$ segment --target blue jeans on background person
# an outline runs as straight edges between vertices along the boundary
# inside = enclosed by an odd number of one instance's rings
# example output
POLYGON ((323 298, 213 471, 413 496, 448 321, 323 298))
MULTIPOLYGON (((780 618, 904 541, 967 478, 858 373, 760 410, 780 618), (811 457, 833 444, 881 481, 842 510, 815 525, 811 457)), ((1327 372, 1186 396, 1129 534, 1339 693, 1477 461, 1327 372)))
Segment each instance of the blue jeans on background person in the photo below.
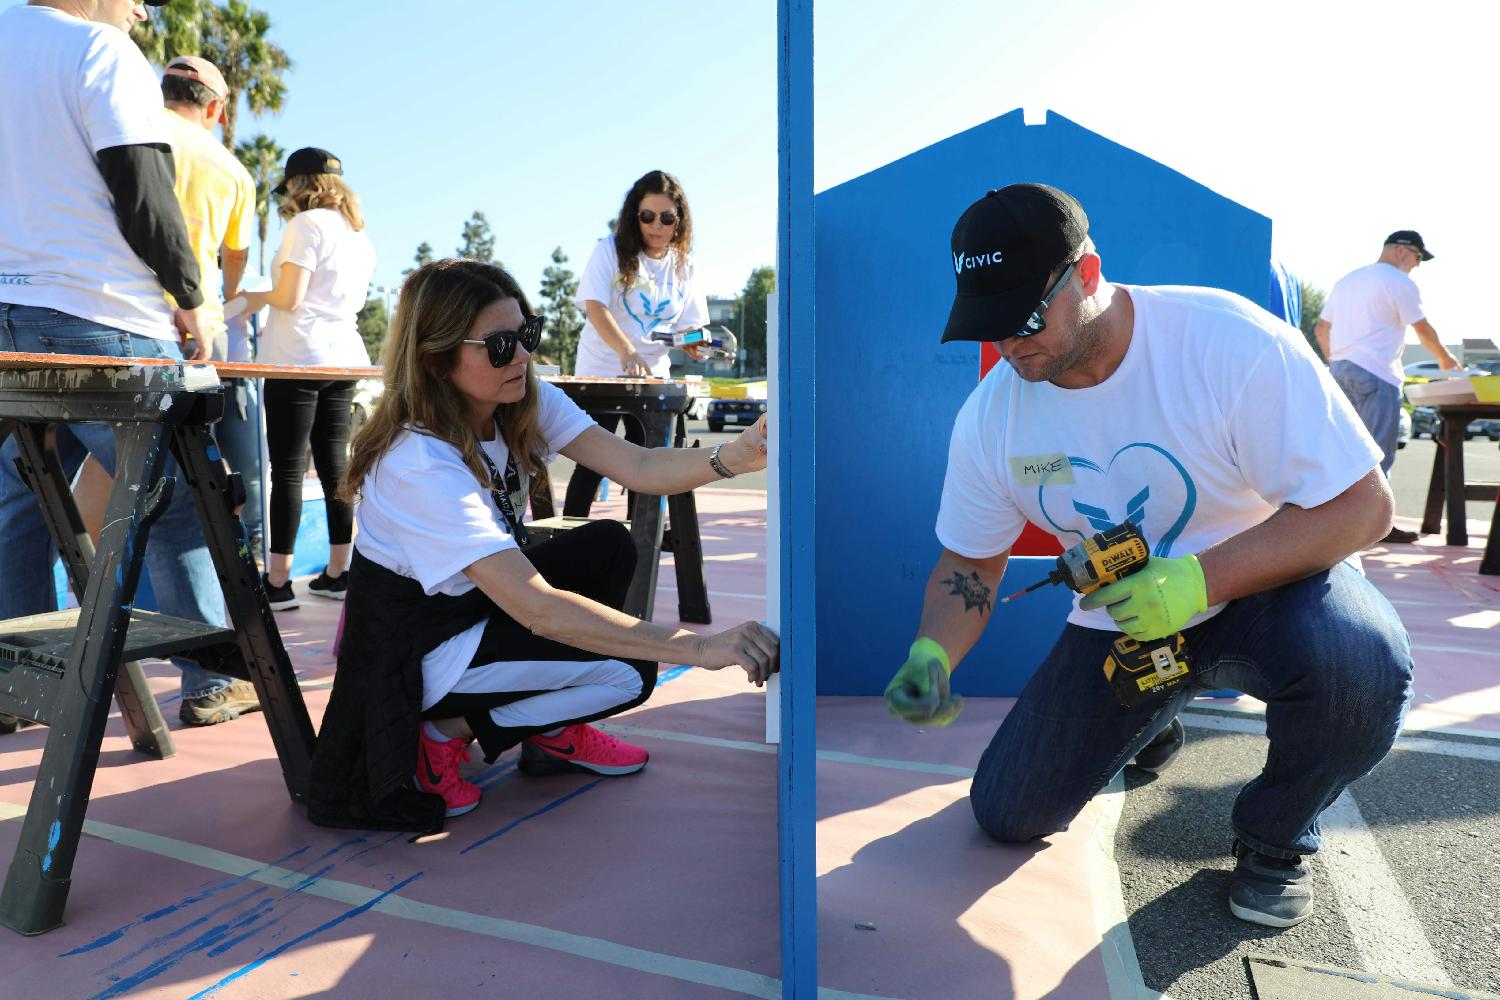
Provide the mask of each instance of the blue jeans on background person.
MULTIPOLYGON (((223 628, 227 622, 219 581, 188 489, 174 458, 169 457, 163 474, 179 479, 167 508, 150 530, 144 558, 161 612, 223 628)), ((0 448, 0 620, 57 610, 51 570, 56 551, 34 494, 21 480, 15 465, 20 449, 11 437, 0 448)), ((125 332, 47 308, 0 303, 0 350, 36 353, 60 353, 123 357, 182 358, 179 344, 125 332)), ((113 476, 117 446, 110 426, 100 423, 57 424, 57 450, 66 476, 71 480, 88 452, 113 476)), ((205 670, 194 661, 176 658, 171 661, 182 671, 182 698, 193 698, 212 693, 232 683, 230 678, 205 670)))
POLYGON ((1195 683, 1130 709, 1118 704, 1100 668, 1118 633, 1069 625, 1028 683, 982 756, 971 786, 971 805, 981 827, 998 840, 1018 843, 1062 831, 1104 785, 1202 688, 1231 687, 1265 701, 1269 747, 1265 769, 1241 789, 1230 817, 1235 836, 1250 849, 1279 859, 1314 853, 1321 845, 1320 815, 1351 782, 1368 773, 1386 755, 1400 731, 1412 694, 1409 637, 1392 607, 1355 567, 1346 562, 1302 580, 1230 602, 1217 616, 1184 631, 1195 683))
POLYGON ((260 390, 256 379, 225 379, 225 413, 215 428, 215 438, 230 469, 240 475, 245 491, 245 502, 240 514, 240 519, 257 559, 261 558, 263 531, 263 481, 261 460, 260 411, 260 390))
POLYGON ((1330 363, 1330 373, 1351 403, 1370 434, 1382 451, 1381 469, 1388 477, 1396 455, 1402 392, 1400 386, 1394 385, 1349 361, 1340 360, 1330 363))

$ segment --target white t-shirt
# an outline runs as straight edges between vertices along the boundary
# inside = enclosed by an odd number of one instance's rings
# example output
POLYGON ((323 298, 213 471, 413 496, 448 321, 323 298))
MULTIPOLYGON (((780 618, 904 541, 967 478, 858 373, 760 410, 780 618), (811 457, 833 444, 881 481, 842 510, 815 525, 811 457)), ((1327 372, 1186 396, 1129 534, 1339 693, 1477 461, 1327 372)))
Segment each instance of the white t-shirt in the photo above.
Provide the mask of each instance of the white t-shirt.
POLYGON ((162 112, 162 94, 156 76, 136 45, 119 28, 82 19, 46 6, 13 5, 0 12, 0 301, 53 309, 114 328, 163 340, 176 340, 170 309, 153 272, 135 255, 120 232, 111 197, 94 158, 99 149, 170 141, 162 112))
POLYGON ((300 212, 288 221, 268 276, 279 281, 282 265, 288 262, 312 272, 303 302, 294 312, 271 307, 269 321, 259 341, 259 363, 353 367, 370 365, 370 358, 357 329, 356 314, 364 306, 377 259, 373 244, 363 231, 355 231, 338 211, 320 208, 300 212))
POLYGON ((1393 265, 1378 261, 1351 272, 1337 282, 1325 302, 1320 318, 1330 323, 1330 362, 1340 360, 1349 361, 1389 383, 1400 386, 1405 378, 1400 363, 1407 327, 1424 318, 1419 287, 1409 275, 1393 265))
MULTIPOLYGON (((1316 507, 1339 494, 1379 465, 1380 450, 1299 331, 1237 295, 1211 288, 1115 286, 1130 295, 1135 309, 1132 339, 1121 365, 1102 384, 1067 390, 1049 382, 1027 383, 1003 362, 990 370, 956 417, 937 526, 940 544, 964 557, 985 558, 1006 552, 1028 519, 1070 547, 1112 524, 1131 519, 1141 528, 1154 557, 1178 557, 1202 550, 1267 519, 1282 504, 1316 507)), ((1068 620, 1081 626, 1118 631, 1106 610, 1080 611, 1077 596, 1068 620)), ((1220 611, 1220 604, 1192 619, 1195 624, 1220 611)))
MULTIPOLYGON (((453 446, 427 434, 409 430, 398 438, 365 479, 356 508, 358 527, 354 544, 361 554, 391 571, 420 582, 427 594, 463 595, 475 586, 462 571, 484 557, 517 546, 487 487, 481 486, 453 446)), ((423 658, 424 709, 430 707, 451 689, 472 660, 485 627, 482 621, 435 648, 423 658)), ((539 429, 548 450, 548 460, 595 422, 556 386, 539 382, 539 429)), ((503 439, 498 433, 494 440, 480 443, 502 476, 510 453, 503 439)), ((523 519, 529 484, 522 482, 520 492, 511 494, 512 507, 523 519)))
MULTIPOLYGON (((586 312, 586 301, 593 300, 604 305, 640 356, 651 366, 654 377, 670 377, 669 344, 649 338, 656 331, 667 333, 701 328, 710 321, 705 294, 695 286, 693 260, 689 257, 679 272, 677 251, 671 248, 660 261, 641 254, 634 287, 627 291, 623 287, 613 235, 598 241, 580 279, 574 302, 586 312)), ((574 374, 591 377, 617 377, 623 374, 620 359, 587 319, 580 335, 574 374)))

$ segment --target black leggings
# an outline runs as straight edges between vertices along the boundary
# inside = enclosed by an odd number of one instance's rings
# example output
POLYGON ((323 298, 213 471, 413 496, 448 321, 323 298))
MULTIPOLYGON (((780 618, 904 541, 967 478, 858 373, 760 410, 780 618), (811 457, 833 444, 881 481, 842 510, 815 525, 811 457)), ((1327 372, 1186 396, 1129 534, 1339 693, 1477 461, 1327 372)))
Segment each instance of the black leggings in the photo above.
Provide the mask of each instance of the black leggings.
MULTIPOLYGON (((579 594, 618 610, 622 608, 636 565, 636 548, 628 531, 617 521, 594 521, 524 550, 527 557, 550 586, 579 594)), ((641 678, 641 693, 633 700, 582 718, 561 720, 544 727, 502 727, 493 720, 490 709, 544 693, 540 691, 508 691, 446 695, 421 715, 424 719, 465 718, 478 740, 487 762, 527 737, 560 726, 583 723, 617 714, 644 703, 653 692, 659 665, 653 661, 614 657, 636 669, 641 678)), ((603 658, 600 652, 582 650, 536 635, 497 607, 487 624, 470 668, 508 660, 590 661, 603 658)))
MULTIPOLYGON (((563 515, 573 517, 587 517, 603 475, 581 465, 576 465, 569 480, 564 499, 563 515)), ((643 425, 636 419, 625 420, 625 440, 638 445, 645 445, 645 434, 643 425)), ((594 414, 594 419, 603 429, 612 434, 616 431, 621 419, 621 414, 615 413, 594 414)))
POLYGON ((330 545, 348 544, 352 538, 353 506, 333 498, 346 468, 354 384, 348 381, 308 381, 288 379, 270 379, 265 382, 263 399, 271 470, 270 514, 270 552, 283 555, 293 555, 302 507, 302 489, 306 471, 306 455, 310 443, 314 465, 323 488, 330 545))

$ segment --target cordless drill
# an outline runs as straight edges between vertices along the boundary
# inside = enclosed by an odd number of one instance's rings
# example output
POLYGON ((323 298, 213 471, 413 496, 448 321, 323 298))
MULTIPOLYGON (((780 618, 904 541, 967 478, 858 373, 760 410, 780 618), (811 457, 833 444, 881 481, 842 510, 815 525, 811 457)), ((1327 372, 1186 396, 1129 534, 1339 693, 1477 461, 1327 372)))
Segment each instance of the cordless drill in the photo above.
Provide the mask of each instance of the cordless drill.
MULTIPOLYGON (((1133 522, 1127 521, 1095 534, 1058 557, 1055 569, 1044 579, 1001 601, 1005 603, 1044 585, 1062 583, 1077 593, 1087 594, 1141 570, 1149 560, 1149 550, 1143 535, 1133 522)), ((1124 635, 1115 641, 1103 665, 1104 673, 1121 705, 1131 707, 1154 695, 1163 693, 1188 681, 1190 671, 1184 636, 1178 633, 1144 644, 1124 635)))

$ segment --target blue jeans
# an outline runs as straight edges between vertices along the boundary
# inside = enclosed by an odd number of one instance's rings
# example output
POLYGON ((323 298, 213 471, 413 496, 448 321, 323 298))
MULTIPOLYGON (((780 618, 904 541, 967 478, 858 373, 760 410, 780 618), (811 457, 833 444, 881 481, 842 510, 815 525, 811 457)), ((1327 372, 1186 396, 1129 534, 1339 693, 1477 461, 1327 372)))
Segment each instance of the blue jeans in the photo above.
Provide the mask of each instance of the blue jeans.
POLYGON ((1381 468, 1388 476, 1395 459, 1401 403, 1401 389, 1351 362, 1340 360, 1331 363, 1330 372, 1351 403, 1372 437, 1383 452, 1381 468))
MULTIPOLYGON (((1320 815, 1351 782, 1368 773, 1387 753, 1399 733, 1412 695, 1409 638, 1390 604, 1354 567, 1342 563, 1313 577, 1233 601, 1216 616, 1185 631, 1196 689, 1235 688, 1264 701, 1270 746, 1264 770, 1241 789, 1230 817, 1235 835, 1251 849, 1277 858, 1311 854, 1321 846, 1320 815)), ((1023 842, 1062 830, 1096 793, 1158 732, 1165 728, 1194 693, 1185 689, 1127 710, 1117 703, 1101 671, 1107 650, 1118 634, 1068 624, 984 752, 971 787, 971 804, 980 826, 1002 842, 1023 842)))
POLYGON ((258 558, 261 550, 260 541, 263 535, 263 481, 261 459, 260 404, 259 383, 253 379, 226 379, 225 384, 225 412, 215 429, 215 438, 230 469, 240 475, 245 491, 245 503, 240 515, 241 522, 258 558))
MULTIPOLYGON (((14 464, 20 449, 9 437, 0 449, 0 620, 57 610, 51 570, 55 549, 34 495, 22 482, 14 464)), ((220 587, 189 490, 178 487, 162 517, 151 528, 144 557, 161 612, 222 627, 227 623, 220 587)), ((46 308, 0 303, 0 350, 39 353, 62 353, 125 357, 183 357, 177 344, 121 331, 46 308)), ((116 449, 113 431, 103 423, 76 423, 57 426, 57 447, 65 475, 73 477, 88 452, 113 475, 116 449)), ((172 659, 182 673, 182 697, 189 698, 211 693, 229 684, 231 679, 208 671, 189 659, 172 659)), ((178 477, 179 486, 185 485, 175 460, 169 457, 164 474, 178 477)))

